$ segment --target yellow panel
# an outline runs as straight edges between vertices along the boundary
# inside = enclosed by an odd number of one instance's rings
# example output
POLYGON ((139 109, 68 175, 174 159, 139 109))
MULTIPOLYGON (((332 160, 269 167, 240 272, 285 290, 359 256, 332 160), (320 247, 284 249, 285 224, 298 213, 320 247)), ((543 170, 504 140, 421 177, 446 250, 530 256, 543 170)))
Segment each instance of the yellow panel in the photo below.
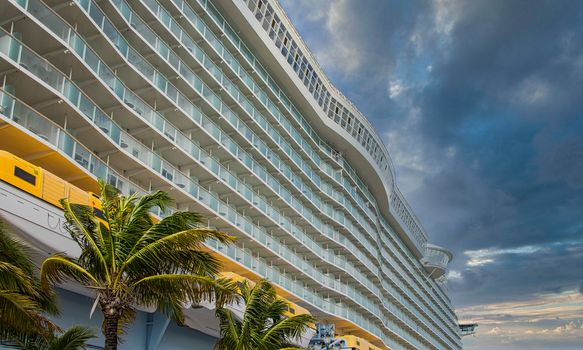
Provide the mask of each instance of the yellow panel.
POLYGON ((102 209, 102 204, 100 200, 98 195, 91 192, 88 192, 89 196, 90 204, 93 208, 96 208, 100 210, 102 209))
POLYGON ((79 166, 58 151, 38 140, 30 136, 30 135, 9 123, 0 127, 0 140, 2 140, 2 149, 16 156, 30 161, 35 165, 47 170, 66 181, 74 183, 77 186, 87 191, 97 192, 99 189, 97 181, 80 169, 79 166))
POLYGON ((90 194, 76 187, 71 185, 69 189, 69 194, 68 199, 70 203, 88 205, 88 206, 91 204, 90 199, 90 194))
POLYGON ((41 198, 42 178, 42 170, 34 165, 19 158, 6 151, 0 151, 0 178, 4 181, 16 187, 37 197, 41 198))
POLYGON ((340 337, 343 338, 346 342, 346 348, 350 349, 359 350, 380 350, 382 349, 372 344, 366 339, 357 336, 351 335, 344 335, 340 337))
POLYGON ((236 273, 229 271, 225 271, 220 273, 220 277, 223 278, 228 278, 236 282, 244 282, 246 279, 252 286, 256 283, 236 273))
POLYGON ((43 178, 43 186, 42 197, 45 201, 54 205, 61 208, 60 200, 67 198, 68 183, 63 180, 55 175, 47 171, 44 171, 43 178))
POLYGON ((286 313, 286 316, 290 317, 291 316, 298 315, 302 315, 306 314, 311 315, 311 313, 307 309, 300 306, 290 301, 288 301, 289 305, 289 309, 286 313))

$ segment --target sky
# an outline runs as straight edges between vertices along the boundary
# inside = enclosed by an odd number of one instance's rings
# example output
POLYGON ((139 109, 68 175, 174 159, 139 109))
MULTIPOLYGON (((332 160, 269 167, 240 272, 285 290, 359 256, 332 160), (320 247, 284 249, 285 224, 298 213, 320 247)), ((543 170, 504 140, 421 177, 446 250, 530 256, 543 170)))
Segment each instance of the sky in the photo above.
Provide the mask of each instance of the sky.
POLYGON ((464 338, 465 349, 496 350, 506 349, 553 350, 583 349, 583 1, 549 0, 398 0, 279 0, 332 82, 354 102, 373 124, 387 146, 397 171, 397 183, 427 231, 431 242, 450 248, 456 254, 448 272, 450 294, 460 319, 477 321, 480 325, 476 336, 464 338))

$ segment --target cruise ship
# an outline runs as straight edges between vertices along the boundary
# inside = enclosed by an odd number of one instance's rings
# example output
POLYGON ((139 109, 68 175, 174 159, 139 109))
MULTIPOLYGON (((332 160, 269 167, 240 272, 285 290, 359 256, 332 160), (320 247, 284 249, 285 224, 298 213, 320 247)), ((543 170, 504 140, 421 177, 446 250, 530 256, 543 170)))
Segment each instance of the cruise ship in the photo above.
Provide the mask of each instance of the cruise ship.
MULTIPOLYGON (((126 194, 165 190, 175 199, 175 209, 196 211, 204 215, 207 225, 238 237, 230 247, 209 240, 206 245, 223 263, 226 275, 254 281, 267 277, 276 287, 279 295, 290 302, 290 313, 311 313, 322 326, 330 325, 341 349, 462 349, 460 327, 446 287, 447 267, 453 255, 445 248, 429 243, 428 235, 398 188, 390 155, 371 123, 329 80, 277 0, 0 0, 0 147, 1 153, 0 214, 12 231, 43 255, 63 251, 73 255, 79 253, 63 228, 63 214, 42 185, 51 181, 82 197, 97 191, 97 179, 104 179, 126 194)), ((154 310, 141 310, 124 338, 123 349, 211 349, 220 333, 212 304, 188 305, 186 327, 179 327, 154 310)), ((99 316, 90 317, 93 300, 91 292, 69 282, 59 288, 62 313, 57 322, 64 327, 79 324, 100 328, 99 316)), ((316 328, 298 340, 298 346, 316 348, 316 328)), ((98 349, 104 342, 97 337, 90 347, 98 349)), ((169 212, 153 213, 161 218, 169 212)))

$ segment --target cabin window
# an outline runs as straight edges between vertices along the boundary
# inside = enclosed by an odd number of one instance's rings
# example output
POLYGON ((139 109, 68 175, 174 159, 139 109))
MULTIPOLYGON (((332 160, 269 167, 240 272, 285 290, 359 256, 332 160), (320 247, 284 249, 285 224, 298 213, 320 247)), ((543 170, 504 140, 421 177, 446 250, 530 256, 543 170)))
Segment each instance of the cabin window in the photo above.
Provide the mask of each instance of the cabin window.
POLYGON ((36 185, 36 176, 32 174, 17 166, 15 166, 14 175, 19 178, 29 183, 34 186, 36 185))
POLYGON ((291 307, 290 306, 289 311, 291 314, 295 314, 295 309, 291 307))
POLYGON ((98 208, 93 208, 93 210, 94 216, 100 219, 105 221, 107 220, 105 216, 103 211, 98 208))

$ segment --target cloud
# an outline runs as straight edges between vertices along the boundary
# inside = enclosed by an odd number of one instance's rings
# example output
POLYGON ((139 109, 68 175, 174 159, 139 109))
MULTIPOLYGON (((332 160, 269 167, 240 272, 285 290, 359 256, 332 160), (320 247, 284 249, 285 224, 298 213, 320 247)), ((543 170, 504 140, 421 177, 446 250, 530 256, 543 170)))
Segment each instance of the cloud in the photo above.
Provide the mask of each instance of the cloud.
POLYGON ((469 258, 466 263, 470 267, 482 266, 491 263, 495 262, 495 257, 499 255, 512 254, 522 255, 523 254, 533 254, 538 252, 542 248, 533 246, 523 246, 523 247, 507 249, 490 249, 492 248, 465 251, 464 254, 469 258))
POLYGON ((390 81, 389 84, 388 92, 389 98, 393 99, 398 97, 406 88, 403 84, 403 82, 399 80, 395 80, 397 81, 390 81))
POLYGON ((283 4, 295 24, 306 30, 302 31, 303 36, 323 67, 329 72, 349 76, 374 73, 379 74, 386 74, 395 62, 395 57, 401 53, 403 43, 409 40, 416 18, 416 14, 430 6, 426 1, 415 0, 406 2, 379 0, 368 1, 365 5, 361 2, 345 0, 319 1, 312 1, 304 0, 298 1, 284 0, 283 4), (386 17, 390 13, 390 20, 386 17))
POLYGON ((466 252, 466 260, 459 256, 455 269, 459 274, 458 278, 449 280, 450 289, 455 297, 454 302, 460 307, 479 306, 483 304, 510 302, 526 302, 543 294, 558 294, 569 290, 573 291, 579 288, 581 281, 581 274, 580 267, 583 263, 583 241, 567 241, 561 243, 543 244, 510 248, 488 248, 466 252))
POLYGON ((563 349, 576 348, 583 336, 583 296, 575 291, 568 291, 557 294, 544 294, 524 302, 508 302, 475 306, 459 309, 458 314, 466 319, 479 324, 479 332, 476 338, 470 338, 465 341, 466 348, 470 349, 493 348, 502 348, 506 346, 523 349, 551 349, 559 344, 559 348, 563 349))

